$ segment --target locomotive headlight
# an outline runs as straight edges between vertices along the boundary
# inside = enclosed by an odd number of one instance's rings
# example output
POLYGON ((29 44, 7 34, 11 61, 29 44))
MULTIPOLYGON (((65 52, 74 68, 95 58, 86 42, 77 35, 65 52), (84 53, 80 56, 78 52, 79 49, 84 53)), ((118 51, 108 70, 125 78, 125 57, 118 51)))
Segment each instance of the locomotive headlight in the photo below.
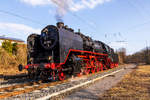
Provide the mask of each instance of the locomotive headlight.
POLYGON ((48 59, 49 61, 52 60, 52 56, 49 56, 48 59))

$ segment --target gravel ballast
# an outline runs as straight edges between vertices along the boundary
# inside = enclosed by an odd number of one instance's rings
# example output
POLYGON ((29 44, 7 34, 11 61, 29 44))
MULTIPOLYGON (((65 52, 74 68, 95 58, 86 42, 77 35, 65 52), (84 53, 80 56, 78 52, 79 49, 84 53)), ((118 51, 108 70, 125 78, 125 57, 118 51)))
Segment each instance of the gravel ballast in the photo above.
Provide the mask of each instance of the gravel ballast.
POLYGON ((114 74, 115 75, 111 75, 100 80, 86 88, 80 90, 74 93, 73 93, 70 95, 64 98, 63 100, 97 100, 99 99, 99 95, 103 94, 105 91, 109 89, 115 85, 119 82, 120 82, 124 75, 126 75, 126 74, 131 72, 136 66, 137 65, 129 65, 127 66, 126 66, 124 70, 114 74))

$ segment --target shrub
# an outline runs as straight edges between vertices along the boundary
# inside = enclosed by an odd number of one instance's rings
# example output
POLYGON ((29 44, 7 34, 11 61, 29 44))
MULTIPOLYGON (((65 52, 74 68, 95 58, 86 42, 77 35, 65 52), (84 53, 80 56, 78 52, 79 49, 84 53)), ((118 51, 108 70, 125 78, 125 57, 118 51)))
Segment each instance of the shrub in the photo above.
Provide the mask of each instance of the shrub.
POLYGON ((12 54, 12 49, 13 47, 11 41, 8 41, 6 40, 2 42, 2 49, 3 47, 5 51, 6 50, 9 54, 12 54))
POLYGON ((10 41, 6 40, 2 42, 2 48, 8 52, 10 54, 17 55, 17 51, 18 49, 17 45, 19 45, 17 43, 13 43, 10 41))
POLYGON ((5 48, 0 47, 0 74, 7 75, 13 75, 27 72, 25 70, 21 72, 18 71, 18 65, 21 64, 26 65, 27 61, 27 56, 26 58, 27 53, 26 55, 27 51, 26 53, 27 49, 26 44, 22 45, 24 44, 19 44, 15 47, 17 47, 17 53, 16 55, 10 54, 4 49, 5 48))
POLYGON ((18 44, 17 43, 13 43, 12 46, 12 53, 15 55, 17 55, 18 47, 17 46, 18 44))

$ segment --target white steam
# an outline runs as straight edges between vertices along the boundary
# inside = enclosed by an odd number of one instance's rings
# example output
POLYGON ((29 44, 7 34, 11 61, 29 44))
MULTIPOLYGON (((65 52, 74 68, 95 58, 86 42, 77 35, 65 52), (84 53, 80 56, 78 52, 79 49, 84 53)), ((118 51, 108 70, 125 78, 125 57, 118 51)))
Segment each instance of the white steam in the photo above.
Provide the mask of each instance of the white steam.
POLYGON ((113 1, 111 0, 18 0, 27 4, 29 4, 33 6, 37 6, 52 5, 56 5, 54 6, 58 9, 56 9, 56 13, 55 17, 57 21, 64 21, 62 20, 63 18, 63 17, 68 11, 75 12, 79 11, 83 9, 93 9, 99 5, 101 5, 108 2, 113 1))
POLYGON ((56 13, 55 17, 58 22, 63 22, 63 19, 62 21, 63 17, 69 9, 69 3, 70 5, 72 0, 51 0, 51 2, 55 4, 57 9, 56 8, 56 13))

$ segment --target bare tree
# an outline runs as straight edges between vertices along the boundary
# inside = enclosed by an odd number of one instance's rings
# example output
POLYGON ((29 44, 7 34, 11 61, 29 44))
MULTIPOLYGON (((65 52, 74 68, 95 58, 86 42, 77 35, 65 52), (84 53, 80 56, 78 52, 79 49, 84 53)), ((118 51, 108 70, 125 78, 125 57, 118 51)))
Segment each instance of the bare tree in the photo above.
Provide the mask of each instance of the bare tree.
POLYGON ((143 49, 142 50, 131 55, 126 56, 126 63, 139 63, 150 64, 150 55, 149 51, 150 53, 150 48, 147 47, 143 49))
POLYGON ((126 49, 125 48, 121 48, 117 50, 117 52, 119 59, 119 64, 124 64, 125 63, 126 55, 126 49))

